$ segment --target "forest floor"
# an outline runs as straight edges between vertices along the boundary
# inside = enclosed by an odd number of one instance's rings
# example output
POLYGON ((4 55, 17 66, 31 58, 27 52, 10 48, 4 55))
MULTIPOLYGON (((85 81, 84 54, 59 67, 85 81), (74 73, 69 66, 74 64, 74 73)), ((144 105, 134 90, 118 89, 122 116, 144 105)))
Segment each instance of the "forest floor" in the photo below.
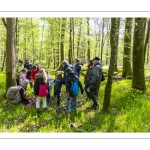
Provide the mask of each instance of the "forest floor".
MULTIPOLYGON (((6 100, 3 96, 5 92, 5 72, 0 72, 0 118, 0 132, 14 133, 19 132, 28 132, 32 133, 39 132, 43 133, 54 132, 54 133, 59 132, 95 132, 150 132, 150 120, 149 122, 150 114, 150 84, 149 77, 146 84, 147 91, 143 93, 139 91, 133 90, 131 87, 132 80, 128 79, 116 80, 113 82, 112 89, 110 108, 108 113, 101 113, 103 102, 104 96, 104 92, 106 81, 102 82, 99 93, 99 101, 98 99, 100 105, 98 109, 94 110, 87 109, 92 103, 92 101, 86 99, 86 94, 84 93, 83 95, 79 94, 78 99, 78 109, 77 113, 72 112, 69 116, 66 112, 66 103, 65 88, 63 85, 62 92, 62 98, 61 102, 60 107, 56 107, 56 98, 52 97, 52 103, 48 107, 46 111, 41 111, 40 114, 35 111, 35 105, 31 106, 26 109, 22 104, 16 105, 12 104, 8 105, 6 104, 6 100)), ((30 87, 28 87, 27 92, 27 97, 35 97, 31 93, 30 87)), ((81 81, 83 84, 83 76, 81 76, 81 81)), ((145 71, 148 77, 149 71, 145 71)), ((54 77, 54 74, 51 75, 54 77)))

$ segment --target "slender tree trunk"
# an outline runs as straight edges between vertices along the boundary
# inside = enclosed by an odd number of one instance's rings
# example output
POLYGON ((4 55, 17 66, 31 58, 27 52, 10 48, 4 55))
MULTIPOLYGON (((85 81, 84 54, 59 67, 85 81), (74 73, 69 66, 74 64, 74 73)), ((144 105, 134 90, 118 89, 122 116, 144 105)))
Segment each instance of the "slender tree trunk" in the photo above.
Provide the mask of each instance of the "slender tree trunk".
POLYGON ((89 24, 90 20, 91 19, 87 18, 87 31, 88 41, 88 45, 87 58, 89 61, 90 57, 90 41, 89 36, 90 38, 90 22, 89 24))
POLYGON ((79 31, 78 36, 77 49, 77 58, 79 58, 79 53, 81 49, 80 48, 80 43, 81 35, 81 31, 82 19, 80 21, 79 31))
POLYGON ((144 61, 145 63, 146 52, 147 46, 149 42, 149 38, 150 30, 150 20, 149 18, 147 28, 147 32, 144 46, 144 61))
POLYGON ((132 37, 131 39, 132 29, 132 20, 134 19, 130 18, 126 18, 125 25, 124 41, 124 48, 123 63, 123 68, 122 77, 132 76, 130 75, 132 75, 131 66, 131 41, 132 37))
POLYGON ((104 21, 105 21, 103 17, 103 19, 102 31, 102 35, 101 46, 101 62, 103 62, 102 57, 103 53, 104 41, 104 21))
POLYGON ((145 32, 146 22, 146 18, 135 18, 135 24, 134 33, 133 50, 133 73, 132 88, 142 91, 145 91, 146 89, 145 83, 144 70, 144 44, 145 32))
POLYGON ((32 35, 32 55, 33 53, 32 58, 32 62, 34 65, 35 61, 35 57, 36 59, 35 54, 36 56, 35 51, 35 47, 34 34, 34 30, 33 21, 31 17, 31 21, 32 35))
POLYGON ((15 78, 16 71, 15 60, 16 62, 15 46, 15 20, 16 22, 15 18, 7 18, 7 31, 6 46, 6 90, 10 87, 16 84, 16 76, 15 78))
POLYGON ((4 69, 6 57, 6 51, 4 51, 4 55, 3 62, 1 70, 2 72, 4 69))
POLYGON ((116 59, 117 58, 118 44, 117 45, 118 41, 118 36, 119 32, 118 31, 118 27, 120 23, 120 21, 117 21, 121 19, 119 18, 111 18, 111 28, 110 39, 111 51, 110 66, 109 64, 108 76, 106 86, 105 88, 104 99, 102 111, 107 112, 109 108, 110 104, 111 91, 112 87, 112 80, 115 67, 116 59))

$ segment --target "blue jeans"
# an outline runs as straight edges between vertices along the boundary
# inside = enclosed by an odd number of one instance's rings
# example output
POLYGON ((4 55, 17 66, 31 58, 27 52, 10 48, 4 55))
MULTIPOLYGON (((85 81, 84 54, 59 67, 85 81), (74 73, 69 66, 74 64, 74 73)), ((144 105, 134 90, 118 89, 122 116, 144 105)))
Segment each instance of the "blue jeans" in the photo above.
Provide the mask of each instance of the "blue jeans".
POLYGON ((76 113, 77 109, 77 95, 74 96, 69 98, 67 98, 67 105, 68 109, 67 112, 70 113, 71 113, 71 104, 73 104, 73 108, 76 113))
POLYGON ((87 85, 85 85, 84 89, 88 98, 89 98, 89 94, 90 95, 88 90, 89 88, 89 86, 87 85))

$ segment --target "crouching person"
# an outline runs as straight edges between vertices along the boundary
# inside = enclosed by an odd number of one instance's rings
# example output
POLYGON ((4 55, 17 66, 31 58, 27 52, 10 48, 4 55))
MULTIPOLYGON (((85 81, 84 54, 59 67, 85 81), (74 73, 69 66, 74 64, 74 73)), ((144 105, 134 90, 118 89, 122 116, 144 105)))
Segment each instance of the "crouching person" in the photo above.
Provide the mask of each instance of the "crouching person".
POLYGON ((21 84, 17 86, 13 86, 9 88, 6 95, 7 99, 7 103, 8 102, 12 103, 17 104, 21 103, 26 105, 30 103, 29 99, 26 98, 26 92, 27 86, 29 82, 30 81, 26 79, 24 80, 20 83, 21 84))
POLYGON ((39 74, 36 75, 36 80, 34 86, 34 93, 37 97, 36 102, 36 109, 38 113, 40 109, 40 102, 42 99, 43 103, 43 109, 45 110, 47 107, 47 102, 46 98, 48 94, 47 79, 47 75, 44 69, 41 69, 39 74))
POLYGON ((79 86, 81 91, 82 88, 80 83, 79 85, 79 79, 78 77, 73 70, 69 67, 66 69, 66 76, 67 74, 66 79, 66 84, 67 100, 67 105, 68 109, 67 112, 70 113, 71 113, 71 107, 72 109, 71 105, 73 104, 74 113, 75 112, 77 112, 77 98, 79 91, 79 86))

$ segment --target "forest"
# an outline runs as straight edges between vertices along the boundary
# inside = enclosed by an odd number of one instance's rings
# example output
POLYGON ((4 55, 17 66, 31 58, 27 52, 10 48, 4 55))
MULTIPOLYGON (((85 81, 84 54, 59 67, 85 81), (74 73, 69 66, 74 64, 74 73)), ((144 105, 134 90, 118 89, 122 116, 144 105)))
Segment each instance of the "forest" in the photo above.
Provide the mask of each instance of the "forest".
MULTIPOLYGON (((150 103, 149 99, 150 95, 150 80, 149 49, 150 44, 149 40, 150 28, 150 18, 99 18, 98 17, 92 18, 89 17, 83 18, 66 17, 62 18, 55 17, 51 18, 22 18, 17 17, 15 18, 0 18, 0 110, 1 114, 0 119, 0 132, 150 132, 150 126, 149 120, 150 114, 150 103), (62 86, 61 97, 61 104, 59 108, 56 108, 56 99, 52 97, 52 104, 48 106, 48 109, 40 114, 36 113, 34 105, 24 110, 24 105, 7 104, 6 93, 9 87, 16 85, 16 65, 19 59, 24 60, 28 59, 31 64, 40 64, 44 69, 49 71, 50 75, 54 78, 57 71, 62 71, 61 61, 66 60, 72 65, 77 57, 82 63, 80 80, 84 87, 84 78, 87 71, 87 64, 89 59, 93 59, 96 56, 100 58, 103 69, 105 80, 101 83, 98 95, 99 108, 95 110, 90 110, 86 108, 91 104, 92 100, 87 100, 85 92, 82 94, 80 93, 77 98, 78 104, 78 112, 67 115, 66 112, 66 101, 65 86, 62 86)), ((31 91, 30 85, 28 86, 26 94, 28 98, 35 98, 35 95, 31 91)))

